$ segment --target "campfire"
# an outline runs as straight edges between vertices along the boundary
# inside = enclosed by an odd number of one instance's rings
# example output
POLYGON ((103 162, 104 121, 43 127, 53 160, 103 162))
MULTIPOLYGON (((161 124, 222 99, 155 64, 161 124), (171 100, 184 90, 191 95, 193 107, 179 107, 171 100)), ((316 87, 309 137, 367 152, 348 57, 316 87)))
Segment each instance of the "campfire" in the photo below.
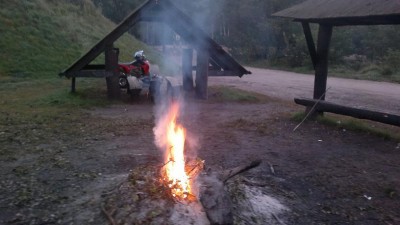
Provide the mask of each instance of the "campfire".
POLYGON ((193 164, 188 164, 185 155, 185 146, 186 130, 181 124, 177 123, 177 118, 179 115, 179 104, 175 101, 169 109, 165 117, 166 123, 164 123, 166 135, 165 136, 167 145, 165 147, 164 161, 165 163, 161 171, 161 175, 163 182, 169 187, 173 197, 178 200, 194 200, 195 198, 192 187, 194 183, 195 179, 202 167, 203 162, 199 160, 193 164))
POLYGON ((279 222, 278 217, 274 214, 287 210, 271 197, 265 195, 256 187, 258 183, 241 177, 233 178, 237 175, 260 165, 261 160, 248 161, 233 168, 223 170, 210 167, 204 168, 204 161, 196 157, 192 151, 197 149, 192 147, 192 139, 191 132, 187 132, 180 117, 181 106, 180 101, 169 103, 162 111, 156 121, 156 125, 153 129, 156 147, 163 152, 162 162, 157 160, 133 169, 130 173, 127 180, 121 183, 114 191, 104 194, 105 201, 101 208, 110 224, 193 224, 197 225, 210 224, 233 224, 239 221, 256 220, 261 223, 275 218, 279 222))

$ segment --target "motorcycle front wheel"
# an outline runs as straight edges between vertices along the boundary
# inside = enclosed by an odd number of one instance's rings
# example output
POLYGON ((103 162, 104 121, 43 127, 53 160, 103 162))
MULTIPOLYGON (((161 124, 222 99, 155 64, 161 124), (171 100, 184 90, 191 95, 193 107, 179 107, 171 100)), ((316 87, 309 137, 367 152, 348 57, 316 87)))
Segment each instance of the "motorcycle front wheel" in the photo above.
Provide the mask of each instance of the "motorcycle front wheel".
POLYGON ((128 81, 125 75, 120 75, 119 78, 118 82, 121 89, 122 88, 128 88, 128 81))

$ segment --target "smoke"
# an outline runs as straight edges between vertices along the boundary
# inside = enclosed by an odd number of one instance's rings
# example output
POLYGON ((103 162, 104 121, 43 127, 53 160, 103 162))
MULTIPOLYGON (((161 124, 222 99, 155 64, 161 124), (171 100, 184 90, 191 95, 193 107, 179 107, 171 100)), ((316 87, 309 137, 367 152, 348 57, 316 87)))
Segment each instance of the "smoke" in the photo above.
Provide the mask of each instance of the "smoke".
MULTIPOLYGON (((160 84, 159 92, 156 97, 154 111, 156 125, 153 130, 155 137, 155 144, 160 149, 167 149, 165 129, 169 120, 168 115, 172 102, 179 104, 178 117, 180 123, 184 120, 191 120, 191 118, 187 119, 190 114, 186 114, 186 110, 187 105, 180 90, 182 83, 182 48, 192 48, 200 46, 190 42, 194 40, 186 40, 187 37, 179 35, 179 30, 175 30, 183 27, 186 21, 182 21, 182 18, 176 17, 176 11, 172 10, 163 10, 158 12, 158 16, 162 18, 176 18, 175 20, 167 19, 168 23, 159 23, 155 26, 164 26, 161 32, 157 32, 158 43, 162 43, 162 50, 163 56, 161 59, 160 72, 165 78, 160 84), (192 46, 188 46, 189 41, 192 46)), ((211 2, 208 0, 202 0, 194 2, 181 0, 170 0, 174 7, 186 14, 191 19, 200 27, 205 27, 207 18, 211 18, 205 12, 211 2)), ((198 148, 198 142, 195 134, 188 130, 186 144, 190 150, 198 148)))
MULTIPOLYGON (((184 124, 192 121, 196 121, 197 114, 196 114, 198 106, 192 103, 188 104, 182 94, 180 88, 182 85, 182 50, 185 48, 194 48, 197 50, 203 48, 204 40, 197 37, 191 37, 192 33, 190 32, 193 27, 197 27, 203 30, 204 34, 212 36, 215 29, 216 20, 224 5, 225 0, 200 0, 196 1, 178 0, 169 0, 178 11, 170 10, 157 11, 161 18, 175 18, 173 19, 167 19, 168 23, 161 23, 156 26, 162 25, 169 28, 163 28, 161 34, 156 38, 159 38, 158 43, 163 43, 162 51, 163 55, 160 67, 160 74, 165 75, 169 75, 160 83, 160 90, 155 100, 154 112, 156 125, 153 130, 155 138, 155 144, 160 149, 165 149, 168 147, 166 141, 165 132, 167 124, 169 120, 168 115, 172 102, 179 104, 178 119, 187 130, 186 137, 185 154, 192 158, 197 157, 197 151, 200 147, 198 135, 193 131, 189 130, 190 126, 184 124), (180 11, 187 15, 193 24, 179 17, 180 11)), ((196 59, 196 50, 192 59, 196 59)), ((202 34, 196 30, 194 34, 202 34)))

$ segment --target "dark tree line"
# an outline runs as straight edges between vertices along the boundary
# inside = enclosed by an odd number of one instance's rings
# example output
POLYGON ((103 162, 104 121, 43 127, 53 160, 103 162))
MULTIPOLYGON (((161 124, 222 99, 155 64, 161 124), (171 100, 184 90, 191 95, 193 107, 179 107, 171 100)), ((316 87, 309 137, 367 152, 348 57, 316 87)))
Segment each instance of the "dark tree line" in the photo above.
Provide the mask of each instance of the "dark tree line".
MULTIPOLYGON (((250 62, 260 60, 292 67, 311 66, 306 45, 300 24, 269 16, 273 13, 305 0, 250 0, 246 1, 236 0, 199 0, 195 1, 179 0, 171 0, 176 6, 189 15, 215 40, 229 49, 231 54, 240 60, 250 62)), ((330 56, 332 63, 336 64, 349 62, 354 69, 359 69, 371 62, 386 68, 388 74, 399 70, 398 61, 400 57, 400 29, 395 26, 361 26, 359 27, 343 27, 335 28, 330 56)), ((141 24, 131 31, 137 37, 150 44, 171 44, 176 40, 174 32, 160 24, 141 24)), ((134 9, 144 2, 144 0, 92 0, 102 11, 105 16, 118 23, 134 9)), ((312 30, 316 40, 317 26, 313 26, 312 30)))

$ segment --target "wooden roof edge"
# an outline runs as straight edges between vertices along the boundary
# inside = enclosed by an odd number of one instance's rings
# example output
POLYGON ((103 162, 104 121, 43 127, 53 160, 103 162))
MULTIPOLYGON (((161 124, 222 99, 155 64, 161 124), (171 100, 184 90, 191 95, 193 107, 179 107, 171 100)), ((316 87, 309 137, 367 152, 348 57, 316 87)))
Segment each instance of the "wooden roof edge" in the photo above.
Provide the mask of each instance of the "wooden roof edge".
POLYGON ((343 17, 321 18, 295 18, 289 17, 275 16, 285 19, 289 19, 293 21, 294 22, 302 22, 320 24, 328 24, 334 26, 347 26, 370 25, 399 25, 400 23, 400 15, 394 14, 393 15, 377 16, 369 16, 347 17, 343 17))
POLYGON ((329 0, 308 0, 271 14, 270 17, 279 17, 293 20, 297 22, 324 23, 328 23, 335 26, 352 25, 382 25, 399 24, 400 12, 400 2, 394 2, 398 0, 389 0, 381 3, 379 0, 360 0, 348 2, 344 0, 339 0, 335 1, 329 0))

